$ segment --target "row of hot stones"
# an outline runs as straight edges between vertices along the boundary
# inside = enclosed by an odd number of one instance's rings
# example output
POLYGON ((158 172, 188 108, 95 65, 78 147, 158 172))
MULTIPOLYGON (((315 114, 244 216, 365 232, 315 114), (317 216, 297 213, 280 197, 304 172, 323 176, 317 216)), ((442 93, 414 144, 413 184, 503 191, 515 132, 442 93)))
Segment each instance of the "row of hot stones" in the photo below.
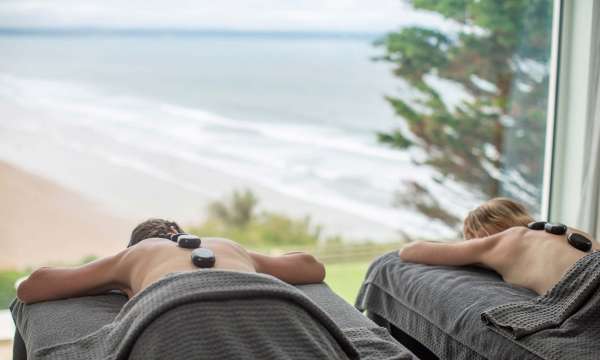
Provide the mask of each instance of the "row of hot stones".
POLYGON ((184 233, 178 233, 170 235, 170 240, 176 242, 179 247, 187 249, 193 249, 191 255, 191 260, 194 265, 200 268, 212 268, 214 265, 216 260, 213 251, 207 248, 201 248, 201 239, 197 236, 184 233))
MULTIPOLYGON (((549 233, 556 235, 563 235, 568 232, 568 228, 566 225, 558 223, 551 223, 543 221, 536 221, 528 224, 528 228, 532 230, 543 230, 549 233)), ((585 252, 589 252, 592 247, 592 241, 580 233, 570 232, 567 236, 567 240, 570 245, 575 248, 581 251, 585 252)))

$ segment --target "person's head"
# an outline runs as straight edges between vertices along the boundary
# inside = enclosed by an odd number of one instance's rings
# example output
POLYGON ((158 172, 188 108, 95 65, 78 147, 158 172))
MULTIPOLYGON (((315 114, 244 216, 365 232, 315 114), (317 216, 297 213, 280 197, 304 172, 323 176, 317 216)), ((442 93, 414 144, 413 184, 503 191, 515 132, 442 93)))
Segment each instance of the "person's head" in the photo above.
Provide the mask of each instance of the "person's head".
POLYGON ((529 214, 524 206, 508 198, 494 198, 482 204, 468 214, 464 221, 463 230, 464 237, 466 240, 490 235, 501 232, 511 227, 518 226, 525 226, 534 220, 529 214))
POLYGON ((162 238, 169 239, 169 235, 183 232, 177 223, 169 220, 155 218, 151 218, 141 223, 134 228, 131 234, 130 240, 128 247, 132 246, 148 238, 162 238))

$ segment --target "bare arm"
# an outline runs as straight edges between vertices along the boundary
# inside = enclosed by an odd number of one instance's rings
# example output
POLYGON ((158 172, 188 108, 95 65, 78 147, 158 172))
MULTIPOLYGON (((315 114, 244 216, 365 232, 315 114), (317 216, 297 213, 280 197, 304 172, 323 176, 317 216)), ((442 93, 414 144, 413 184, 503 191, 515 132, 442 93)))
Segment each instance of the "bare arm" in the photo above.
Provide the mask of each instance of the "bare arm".
POLYGON ((318 283, 323 281, 325 277, 325 269, 324 265, 311 255, 306 253, 298 252, 289 253, 281 256, 268 256, 253 252, 249 252, 255 266, 257 272, 269 274, 278 278, 290 284, 301 284, 318 283))
POLYGON ((405 261, 433 265, 443 265, 456 266, 478 264, 484 263, 486 253, 490 251, 496 242, 497 236, 488 237, 450 243, 420 242, 415 242, 406 246, 399 251, 400 258, 405 261))
POLYGON ((97 294, 116 289, 124 291, 129 294, 130 292, 125 280, 119 268, 120 261, 123 256, 123 252, 116 255, 97 260, 81 266, 70 268, 66 267, 62 268, 46 267, 39 268, 20 284, 17 290, 17 297, 23 302, 27 304, 44 301, 80 296, 97 294))

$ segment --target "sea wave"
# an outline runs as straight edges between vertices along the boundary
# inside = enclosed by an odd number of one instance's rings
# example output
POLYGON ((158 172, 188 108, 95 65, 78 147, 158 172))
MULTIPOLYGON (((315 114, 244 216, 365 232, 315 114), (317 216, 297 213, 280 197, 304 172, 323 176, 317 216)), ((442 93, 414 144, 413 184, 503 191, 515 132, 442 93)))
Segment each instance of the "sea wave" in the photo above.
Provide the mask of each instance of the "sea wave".
POLYGON ((245 130, 270 138, 302 145, 347 152, 359 155, 374 157, 395 161, 405 161, 409 160, 408 154, 383 148, 374 144, 363 143, 363 139, 359 139, 344 134, 334 128, 307 126, 308 125, 288 124, 284 125, 269 123, 259 123, 245 122, 229 118, 203 110, 165 104, 161 108, 172 115, 191 118, 201 123, 213 125, 228 129, 245 130))
POLYGON ((392 230, 402 228, 404 232, 426 236, 449 235, 447 228, 407 209, 394 208, 391 203, 401 179, 410 179, 432 183, 432 172, 426 168, 417 167, 410 162, 408 154, 384 148, 377 144, 373 134, 357 134, 330 127, 287 122, 273 123, 230 118, 205 109, 187 107, 177 104, 118 94, 81 84, 43 79, 26 78, 0 73, 0 107, 16 107, 34 112, 36 116, 4 118, 0 123, 6 135, 12 131, 27 131, 36 136, 43 134, 76 152, 89 153, 113 165, 130 168, 174 186, 212 198, 221 195, 197 185, 202 174, 193 168, 208 168, 237 179, 236 183, 247 182, 249 187, 255 184, 288 197, 359 217, 392 230), (190 167, 173 167, 174 163, 188 164, 190 167))

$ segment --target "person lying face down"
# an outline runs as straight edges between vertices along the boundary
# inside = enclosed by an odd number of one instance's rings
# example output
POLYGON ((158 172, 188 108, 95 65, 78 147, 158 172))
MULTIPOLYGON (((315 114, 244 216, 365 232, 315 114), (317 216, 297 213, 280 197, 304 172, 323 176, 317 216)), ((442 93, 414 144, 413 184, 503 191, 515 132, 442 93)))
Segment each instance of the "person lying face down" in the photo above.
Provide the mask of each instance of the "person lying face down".
MULTIPOLYGON (((461 266, 466 265, 474 265, 491 269, 499 273, 506 282, 531 289, 541 295, 544 294, 554 286, 576 261, 588 254, 573 247, 567 242, 566 237, 569 232, 579 233, 592 240, 590 235, 576 229, 570 229, 565 235, 556 235, 543 231, 528 230, 527 224, 533 221, 524 206, 506 198, 496 198, 486 202, 469 213, 464 222, 463 231, 465 240, 451 243, 427 242, 422 241, 411 243, 399 250, 399 256, 403 261, 435 265, 461 266)), ((600 249, 599 243, 592 241, 592 252, 600 249)))
MULTIPOLYGON (((169 239, 171 234, 181 233, 181 228, 174 222, 161 219, 150 219, 138 225, 133 231, 128 247, 117 254, 100 259, 78 267, 43 267, 38 269, 19 285, 16 296, 26 304, 44 301, 104 293, 110 290, 121 290, 130 298, 169 273, 191 271, 208 271, 197 267, 190 261, 191 249, 182 248, 169 239)), ((325 266, 308 253, 293 252, 278 256, 270 256, 248 251, 234 241, 222 238, 214 238, 202 237, 201 247, 211 249, 216 259, 213 269, 263 273, 271 275, 291 284, 302 284, 322 282, 325 276, 325 266)))
POLYGON ((524 206, 508 198, 495 198, 485 202, 473 210, 468 213, 463 223, 463 235, 465 240, 493 235, 501 232, 515 226, 526 226, 534 220, 527 210, 524 206))

